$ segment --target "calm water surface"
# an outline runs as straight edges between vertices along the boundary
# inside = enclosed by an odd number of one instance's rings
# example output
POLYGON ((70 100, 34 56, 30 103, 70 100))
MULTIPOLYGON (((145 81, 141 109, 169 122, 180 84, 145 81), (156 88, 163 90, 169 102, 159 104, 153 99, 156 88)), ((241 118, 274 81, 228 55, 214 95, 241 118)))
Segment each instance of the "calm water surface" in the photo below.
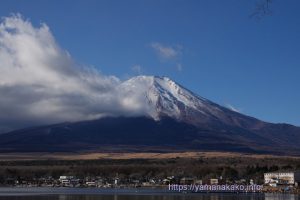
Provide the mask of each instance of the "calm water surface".
POLYGON ((165 190, 158 190, 140 189, 136 190, 132 189, 102 189, 66 188, 0 188, 0 200, 296 200, 300 200, 300 196, 296 195, 288 194, 238 194, 204 193, 182 194, 170 193, 165 190))

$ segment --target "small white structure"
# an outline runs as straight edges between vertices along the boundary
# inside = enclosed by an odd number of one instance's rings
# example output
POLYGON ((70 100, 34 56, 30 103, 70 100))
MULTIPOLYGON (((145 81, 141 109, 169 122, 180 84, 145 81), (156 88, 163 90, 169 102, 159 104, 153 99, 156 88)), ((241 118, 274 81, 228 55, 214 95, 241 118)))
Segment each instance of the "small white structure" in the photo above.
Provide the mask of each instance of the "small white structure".
POLYGON ((213 185, 218 185, 218 179, 210 179, 210 184, 213 185))
POLYGON ((249 185, 254 185, 254 180, 252 179, 250 179, 249 183, 251 184, 249 185))
POLYGON ((60 184, 66 185, 70 185, 71 184, 71 180, 75 177, 71 176, 60 176, 59 181, 62 183, 60 184))
POLYGON ((278 185, 294 185, 300 182, 300 172, 271 172, 269 173, 264 173, 264 180, 265 184, 276 187, 278 185))
POLYGON ((180 184, 183 184, 181 185, 186 184, 194 184, 195 180, 195 178, 189 177, 184 177, 180 179, 180 184))
POLYGON ((119 181, 119 178, 115 178, 114 183, 116 185, 118 185, 119 181))
POLYGON ((96 187, 96 182, 94 181, 89 181, 85 183, 88 187, 96 187))

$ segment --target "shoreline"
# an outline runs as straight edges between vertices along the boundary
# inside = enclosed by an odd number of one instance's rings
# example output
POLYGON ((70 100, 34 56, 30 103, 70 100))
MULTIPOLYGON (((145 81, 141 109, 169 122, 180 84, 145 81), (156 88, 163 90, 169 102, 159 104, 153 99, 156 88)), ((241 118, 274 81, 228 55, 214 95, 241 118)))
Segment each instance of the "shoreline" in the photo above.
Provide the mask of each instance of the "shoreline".
POLYGON ((208 194, 206 195, 213 194, 233 194, 250 195, 254 194, 258 195, 271 194, 296 195, 299 197, 300 193, 286 192, 269 192, 261 190, 262 191, 197 191, 199 192, 191 191, 180 191, 168 190, 168 187, 140 187, 136 188, 132 187, 116 188, 107 188, 85 187, 48 187, 44 186, 40 187, 32 186, 34 187, 26 186, 22 187, 22 186, 17 187, 15 186, 0 186, 0 196, 15 196, 30 195, 34 196, 39 195, 134 195, 187 195, 208 194))

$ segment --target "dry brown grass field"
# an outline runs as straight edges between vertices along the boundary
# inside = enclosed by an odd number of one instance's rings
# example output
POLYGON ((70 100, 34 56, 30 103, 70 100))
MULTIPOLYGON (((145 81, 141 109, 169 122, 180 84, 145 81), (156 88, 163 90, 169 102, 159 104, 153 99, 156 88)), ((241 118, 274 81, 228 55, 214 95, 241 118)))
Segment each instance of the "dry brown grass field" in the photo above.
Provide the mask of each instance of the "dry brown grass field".
POLYGON ((271 155, 261 154, 248 154, 228 152, 187 152, 165 153, 108 153, 94 152, 92 153, 10 153, 0 154, 0 160, 4 161, 15 160, 85 160, 108 159, 118 159, 116 160, 123 159, 161 159, 184 158, 210 158, 217 157, 223 158, 238 157, 261 158, 291 158, 300 159, 300 157, 282 156, 271 155))

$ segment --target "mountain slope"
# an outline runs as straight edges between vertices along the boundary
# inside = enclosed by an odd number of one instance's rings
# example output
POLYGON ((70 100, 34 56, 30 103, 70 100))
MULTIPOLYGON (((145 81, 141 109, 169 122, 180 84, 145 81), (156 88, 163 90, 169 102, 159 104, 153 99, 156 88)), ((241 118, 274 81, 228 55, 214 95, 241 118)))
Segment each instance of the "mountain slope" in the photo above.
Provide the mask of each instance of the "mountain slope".
POLYGON ((166 77, 138 76, 122 83, 118 89, 123 98, 123 105, 133 108, 144 115, 140 116, 133 112, 131 117, 108 117, 95 120, 38 127, 15 131, 0 135, 0 151, 4 152, 61 151, 170 151, 197 150, 232 151, 258 153, 291 154, 296 155, 300 154, 300 127, 284 124, 272 124, 238 113, 214 103, 193 93, 166 77))
POLYGON ((122 83, 119 90, 124 92, 124 99, 133 102, 143 102, 139 103, 144 109, 146 115, 151 117, 156 120, 160 120, 160 117, 167 116, 197 126, 209 126, 210 124, 217 125, 228 125, 254 129, 262 127, 264 123, 254 118, 246 116, 223 107, 195 94, 166 77, 139 76, 122 83))

